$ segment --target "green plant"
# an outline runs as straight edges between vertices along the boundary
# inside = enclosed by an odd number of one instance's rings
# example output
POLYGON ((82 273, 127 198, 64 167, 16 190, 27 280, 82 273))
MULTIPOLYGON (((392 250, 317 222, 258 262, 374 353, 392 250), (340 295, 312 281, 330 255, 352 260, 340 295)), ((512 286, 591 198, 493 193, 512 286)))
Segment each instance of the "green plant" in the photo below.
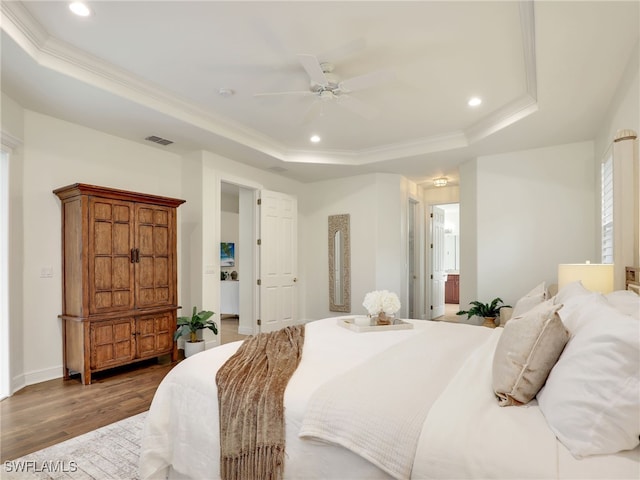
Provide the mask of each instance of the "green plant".
POLYGON ((197 307, 194 306, 192 316, 181 316, 177 318, 177 329, 174 335, 174 340, 176 340, 183 335, 189 334, 189 342, 197 342, 197 331, 207 328, 217 335, 218 331, 216 323, 210 319, 215 313, 211 311, 203 311, 197 312, 197 307))
POLYGON ((465 315, 466 313, 468 319, 473 316, 477 316, 487 318, 494 318, 500 315, 500 309, 504 307, 510 307, 510 305, 504 305, 502 300, 500 298, 496 298, 490 303, 483 303, 478 301, 474 301, 469 304, 473 306, 467 310, 464 310, 457 312, 457 315, 465 315))

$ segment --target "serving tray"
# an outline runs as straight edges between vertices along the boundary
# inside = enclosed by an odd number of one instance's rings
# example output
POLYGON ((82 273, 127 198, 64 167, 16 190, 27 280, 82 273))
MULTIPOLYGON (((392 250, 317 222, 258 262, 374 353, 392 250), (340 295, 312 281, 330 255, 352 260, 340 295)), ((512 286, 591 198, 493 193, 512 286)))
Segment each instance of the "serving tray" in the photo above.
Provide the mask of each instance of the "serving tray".
POLYGON ((415 327, 412 323, 406 322, 400 319, 394 319, 392 324, 388 325, 378 325, 366 324, 362 325, 356 323, 356 319, 369 318, 362 316, 356 317, 341 317, 337 319, 338 325, 358 333, 365 332, 370 332, 412 329, 415 327))

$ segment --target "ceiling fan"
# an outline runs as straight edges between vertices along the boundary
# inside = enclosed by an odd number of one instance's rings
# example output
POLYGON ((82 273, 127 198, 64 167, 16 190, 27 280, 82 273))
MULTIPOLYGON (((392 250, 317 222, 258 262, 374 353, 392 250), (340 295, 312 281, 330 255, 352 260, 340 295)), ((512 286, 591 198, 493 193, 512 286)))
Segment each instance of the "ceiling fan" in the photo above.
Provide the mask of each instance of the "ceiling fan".
POLYGON ((333 101, 339 105, 344 107, 365 118, 372 119, 377 115, 376 109, 357 99, 347 94, 366 89, 389 81, 394 78, 393 72, 386 70, 375 71, 343 80, 333 73, 334 65, 327 62, 320 62, 316 56, 309 54, 298 54, 297 57, 310 79, 310 90, 296 91, 272 92, 258 93, 253 96, 293 95, 306 96, 314 96, 318 99, 325 101, 333 101))

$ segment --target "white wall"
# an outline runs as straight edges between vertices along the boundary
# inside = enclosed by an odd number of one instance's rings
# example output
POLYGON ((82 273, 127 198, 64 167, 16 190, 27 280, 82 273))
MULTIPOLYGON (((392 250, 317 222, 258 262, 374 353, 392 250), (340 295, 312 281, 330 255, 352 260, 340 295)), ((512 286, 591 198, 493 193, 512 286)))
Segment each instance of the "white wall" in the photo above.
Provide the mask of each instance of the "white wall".
POLYGON ((596 159, 601 160, 614 138, 617 131, 621 129, 632 129, 640 134, 640 48, 638 44, 630 57, 629 62, 621 79, 614 96, 611 101, 609 109, 603 119, 603 123, 595 139, 595 151, 596 159))
POLYGON ((24 356, 21 348, 12 348, 16 345, 22 346, 24 335, 23 314, 24 292, 23 269, 24 244, 23 237, 23 175, 22 144, 24 140, 24 118, 22 108, 6 95, 2 94, 1 101, 2 137, 3 145, 9 142, 11 149, 9 160, 9 265, 9 283, 8 287, 9 305, 9 343, 10 347, 9 358, 9 391, 13 392, 25 385, 24 373, 24 356))
POLYGON ((461 271, 465 272, 461 280, 461 307, 473 300, 487 302, 498 296, 510 305, 543 280, 550 284, 557 282, 557 264, 565 263, 597 262, 599 256, 596 246, 598 228, 594 221, 598 207, 594 169, 593 142, 582 142, 573 144, 480 157, 461 168, 461 179, 463 194, 461 198, 461 271))
POLYGON ((306 227, 300 230, 302 243, 306 246, 308 254, 302 257, 305 262, 300 275, 306 287, 306 313, 308 319, 317 319, 337 315, 329 310, 328 273, 328 215, 350 214, 351 264, 351 312, 355 314, 366 314, 362 302, 366 293, 378 289, 387 289, 399 294, 403 308, 399 315, 406 316, 406 247, 407 243, 406 230, 407 194, 416 192, 415 185, 408 185, 399 175, 387 174, 370 174, 307 184, 299 205, 299 213, 306 227))

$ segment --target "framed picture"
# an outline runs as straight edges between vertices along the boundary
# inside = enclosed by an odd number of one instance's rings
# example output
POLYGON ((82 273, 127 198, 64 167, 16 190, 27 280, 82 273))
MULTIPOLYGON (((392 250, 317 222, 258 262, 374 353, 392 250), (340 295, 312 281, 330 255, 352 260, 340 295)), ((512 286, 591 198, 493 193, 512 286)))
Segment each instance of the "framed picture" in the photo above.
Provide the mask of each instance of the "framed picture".
POLYGON ((235 264, 235 260, 234 243, 222 242, 220 245, 220 267, 233 267, 235 264))

